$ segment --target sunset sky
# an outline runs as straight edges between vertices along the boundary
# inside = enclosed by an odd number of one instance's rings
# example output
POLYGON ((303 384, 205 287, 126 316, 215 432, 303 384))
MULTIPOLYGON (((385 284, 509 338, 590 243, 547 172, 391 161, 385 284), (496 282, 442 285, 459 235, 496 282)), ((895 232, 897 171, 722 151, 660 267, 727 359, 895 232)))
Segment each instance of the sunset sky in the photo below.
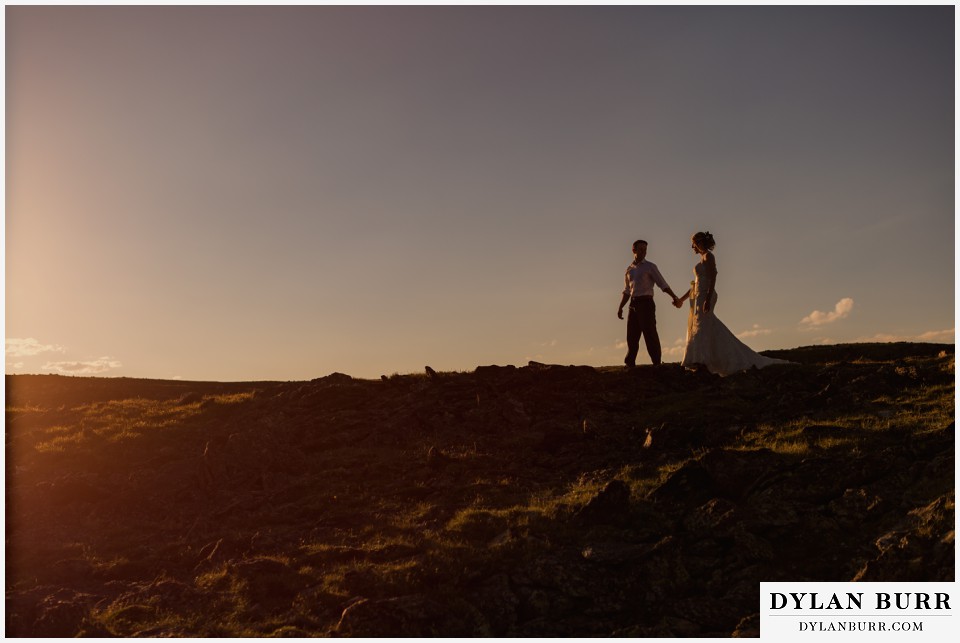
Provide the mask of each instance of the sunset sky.
MULTIPOLYGON (((338 371, 358 377, 536 361, 599 366, 623 363, 625 324, 615 316, 634 239, 649 241, 649 256, 679 295, 694 276, 690 234, 707 229, 716 237, 718 317, 755 350, 860 341, 954 341, 954 6, 663 7, 309 7, 110 7, 6 6, 5 372, 221 380, 304 380, 338 371)), ((681 359, 687 315, 657 292, 657 312, 665 362, 681 359)))

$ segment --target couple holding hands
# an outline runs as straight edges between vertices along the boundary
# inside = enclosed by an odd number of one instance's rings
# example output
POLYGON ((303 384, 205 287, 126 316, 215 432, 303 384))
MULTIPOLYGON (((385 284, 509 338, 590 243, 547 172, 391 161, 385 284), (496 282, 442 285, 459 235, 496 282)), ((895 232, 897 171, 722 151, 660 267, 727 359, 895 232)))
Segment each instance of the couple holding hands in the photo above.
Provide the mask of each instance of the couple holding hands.
POLYGON ((761 368, 774 364, 785 364, 789 362, 760 355, 745 345, 715 316, 717 268, 713 252, 715 242, 710 232, 698 232, 692 236, 692 248, 701 258, 694 268, 695 278, 687 292, 679 298, 671 289, 655 265, 645 259, 648 243, 638 239, 633 245, 634 261, 628 266, 624 277, 625 285, 618 311, 618 318, 622 319, 624 306, 629 302, 627 325, 627 339, 628 351, 624 361, 628 368, 635 366, 641 335, 654 366, 661 363, 661 350, 656 324, 653 290, 654 284, 672 297, 674 306, 680 308, 686 300, 690 300, 685 349, 681 364, 686 367, 705 366, 710 372, 725 375, 754 367, 761 368))

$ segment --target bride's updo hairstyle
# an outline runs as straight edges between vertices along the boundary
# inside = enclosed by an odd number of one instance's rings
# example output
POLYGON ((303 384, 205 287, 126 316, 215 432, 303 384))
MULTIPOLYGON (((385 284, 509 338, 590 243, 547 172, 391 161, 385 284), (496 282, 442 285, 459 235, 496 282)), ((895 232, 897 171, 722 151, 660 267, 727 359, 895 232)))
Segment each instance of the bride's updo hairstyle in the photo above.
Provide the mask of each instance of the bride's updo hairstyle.
POLYGON ((715 241, 713 235, 708 231, 706 232, 697 232, 692 237, 692 241, 702 248, 708 251, 713 250, 715 246, 715 241))

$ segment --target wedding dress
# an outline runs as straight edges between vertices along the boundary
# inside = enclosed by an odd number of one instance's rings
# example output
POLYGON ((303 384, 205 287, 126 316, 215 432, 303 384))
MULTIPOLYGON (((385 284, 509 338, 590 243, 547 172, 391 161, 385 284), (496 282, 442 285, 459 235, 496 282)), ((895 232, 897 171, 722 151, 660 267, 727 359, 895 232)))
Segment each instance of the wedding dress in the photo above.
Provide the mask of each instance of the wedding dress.
POLYGON ((706 297, 708 275, 706 263, 700 262, 694 268, 695 277, 690 296, 690 309, 688 318, 685 353, 681 362, 683 366, 704 365, 710 372, 722 375, 727 375, 754 367, 761 368, 774 364, 789 364, 789 361, 765 357, 755 352, 739 340, 715 315, 717 292, 712 293, 709 312, 703 313, 702 307, 706 297))

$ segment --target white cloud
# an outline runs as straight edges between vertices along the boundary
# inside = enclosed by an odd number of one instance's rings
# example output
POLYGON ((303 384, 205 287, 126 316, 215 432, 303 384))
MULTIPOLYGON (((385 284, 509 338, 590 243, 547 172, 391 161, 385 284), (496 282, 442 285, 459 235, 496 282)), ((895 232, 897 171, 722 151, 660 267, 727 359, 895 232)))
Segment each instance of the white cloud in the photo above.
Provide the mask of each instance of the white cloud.
POLYGON ((613 348, 619 350, 625 350, 627 347, 627 342, 624 340, 617 340, 614 345, 613 348))
POLYGON ((87 361, 72 361, 50 362, 46 363, 41 369, 55 371, 61 374, 76 375, 92 375, 102 373, 114 369, 122 367, 122 363, 110 357, 102 357, 98 359, 87 361))
POLYGON ((872 336, 865 336, 857 338, 855 342, 877 342, 881 343, 898 342, 922 342, 951 343, 955 341, 955 329, 929 331, 916 335, 903 335, 888 333, 879 333, 872 336))
POLYGON ((51 352, 65 352, 66 349, 62 346, 50 344, 44 345, 34 338, 6 338, 5 343, 5 352, 6 356, 15 357, 21 357, 34 356, 42 353, 51 352))
POLYGON ((886 343, 908 341, 910 338, 906 336, 890 334, 891 333, 879 333, 872 336, 863 336, 856 339, 855 342, 871 342, 886 343))
POLYGON ((682 357, 685 351, 686 343, 685 337, 682 337, 675 340, 674 345, 664 350, 663 351, 663 356, 676 357, 682 357))
POLYGON ((6 365, 7 369, 11 369, 15 370, 20 369, 24 367, 24 363, 22 362, 10 363, 12 362, 6 362, 6 365))
POLYGON ((840 300, 835 306, 834 310, 829 312, 823 312, 816 310, 809 315, 803 318, 800 323, 809 327, 815 327, 830 323, 848 317, 854 306, 854 300, 848 297, 840 300))
POLYGON ((773 332, 769 329, 761 328, 758 324, 754 324, 752 328, 749 330, 741 332, 736 336, 742 339, 755 337, 759 336, 768 335, 773 332))
POLYGON ((955 341, 955 329, 945 329, 947 330, 932 331, 928 331, 917 336, 916 340, 924 341, 950 343, 955 341))

